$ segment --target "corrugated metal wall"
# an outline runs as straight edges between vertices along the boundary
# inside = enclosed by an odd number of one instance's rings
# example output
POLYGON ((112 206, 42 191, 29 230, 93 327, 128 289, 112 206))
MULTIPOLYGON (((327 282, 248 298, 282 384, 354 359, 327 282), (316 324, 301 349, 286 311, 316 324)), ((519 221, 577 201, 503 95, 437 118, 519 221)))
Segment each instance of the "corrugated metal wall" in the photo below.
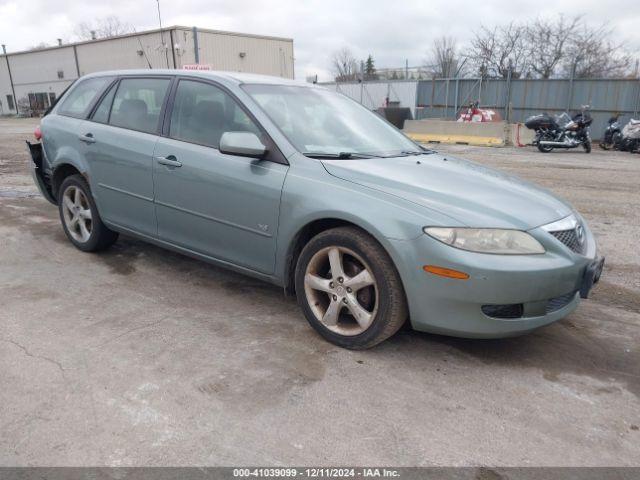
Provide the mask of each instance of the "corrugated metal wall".
POLYGON ((621 121, 625 123, 631 118, 638 118, 640 114, 640 79, 552 79, 548 80, 532 79, 521 79, 509 81, 505 79, 436 79, 417 81, 383 81, 356 83, 326 83, 322 85, 343 93, 371 109, 381 107, 389 91, 390 100, 400 101, 401 106, 413 108, 415 118, 437 118, 452 119, 457 117, 457 112, 472 101, 480 100, 482 106, 495 108, 505 119, 515 122, 521 122, 531 115, 542 112, 557 113, 565 111, 576 112, 584 105, 589 105, 594 121, 591 129, 593 138, 599 138, 611 116, 617 113, 621 114, 621 121))
POLYGON ((374 110, 385 105, 386 98, 393 102, 400 102, 401 106, 410 108, 415 116, 417 85, 417 81, 395 81, 391 82, 383 81, 370 82, 328 83, 323 83, 322 85, 342 93, 359 102, 368 108, 374 110))
MULTIPOLYGON (((293 78, 294 74, 293 67, 293 41, 285 39, 262 37, 204 30, 198 30, 198 34, 200 57, 200 63, 212 65, 213 69, 220 70, 256 73, 287 78, 293 78)), ((193 41, 188 41, 184 44, 193 51, 193 41)))
POLYGON ((591 114, 594 119, 591 129, 593 138, 599 138, 606 127, 608 119, 614 114, 621 113, 621 121, 625 123, 632 117, 637 118, 640 112, 640 80, 628 79, 558 79, 542 80, 538 79, 504 80, 484 80, 472 79, 456 80, 437 79, 432 81, 420 81, 417 93, 417 118, 454 118, 458 110, 472 101, 480 100, 481 105, 497 109, 503 117, 515 122, 521 122, 530 116, 542 112, 557 113, 565 111, 576 112, 584 105, 589 105, 591 114))

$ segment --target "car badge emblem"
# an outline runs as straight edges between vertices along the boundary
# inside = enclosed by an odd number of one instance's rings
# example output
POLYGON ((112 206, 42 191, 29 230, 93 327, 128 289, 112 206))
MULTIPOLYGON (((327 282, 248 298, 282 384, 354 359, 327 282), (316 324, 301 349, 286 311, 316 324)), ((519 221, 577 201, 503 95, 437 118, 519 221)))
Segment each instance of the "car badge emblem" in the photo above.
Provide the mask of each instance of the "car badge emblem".
POLYGON ((579 225, 576 226, 575 230, 577 239, 580 245, 583 245, 584 243, 585 238, 585 234, 583 226, 579 224, 579 225))

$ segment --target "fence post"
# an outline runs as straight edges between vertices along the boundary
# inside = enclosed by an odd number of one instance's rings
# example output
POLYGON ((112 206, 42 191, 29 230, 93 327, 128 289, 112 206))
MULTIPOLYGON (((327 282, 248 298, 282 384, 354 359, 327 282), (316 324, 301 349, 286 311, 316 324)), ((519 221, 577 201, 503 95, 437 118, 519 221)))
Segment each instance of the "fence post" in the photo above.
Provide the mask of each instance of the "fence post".
POLYGON ((364 75, 364 61, 361 61, 360 70, 360 103, 362 106, 363 102, 363 93, 365 76, 364 75))
POLYGON ((431 80, 432 91, 431 92, 431 97, 430 106, 431 114, 433 114, 434 105, 435 89, 435 77, 432 77, 431 80))
POLYGON ((573 100, 573 95, 574 79, 577 66, 578 59, 576 59, 573 64, 571 70, 569 81, 569 83, 567 99, 566 111, 570 111, 572 102, 573 100))
POLYGON ((457 114, 459 105, 458 106, 459 94, 459 79, 456 75, 455 91, 454 106, 454 119, 457 114))
POLYGON ((637 94, 636 99, 633 116, 635 118, 637 118, 640 110, 640 77, 637 82, 637 94))
POLYGON ((448 119, 448 108, 449 92, 449 88, 450 80, 448 77, 446 80, 445 100, 444 113, 444 117, 448 119))
POLYGON ((507 76, 506 85, 505 111, 505 118, 508 124, 510 120, 510 118, 511 89, 512 75, 512 68, 510 64, 507 76))

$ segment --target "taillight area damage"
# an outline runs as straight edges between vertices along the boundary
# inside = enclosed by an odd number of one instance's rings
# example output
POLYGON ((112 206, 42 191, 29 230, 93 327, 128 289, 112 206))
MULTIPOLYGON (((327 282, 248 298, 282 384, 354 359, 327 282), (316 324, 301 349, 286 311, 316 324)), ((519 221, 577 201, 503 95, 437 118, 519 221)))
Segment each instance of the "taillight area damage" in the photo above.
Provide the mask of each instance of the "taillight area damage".
POLYGON ((31 167, 32 175, 37 186, 44 197, 52 204, 57 205, 57 202, 52 192, 51 176, 45 171, 45 161, 43 149, 41 143, 32 143, 26 140, 32 160, 31 167))

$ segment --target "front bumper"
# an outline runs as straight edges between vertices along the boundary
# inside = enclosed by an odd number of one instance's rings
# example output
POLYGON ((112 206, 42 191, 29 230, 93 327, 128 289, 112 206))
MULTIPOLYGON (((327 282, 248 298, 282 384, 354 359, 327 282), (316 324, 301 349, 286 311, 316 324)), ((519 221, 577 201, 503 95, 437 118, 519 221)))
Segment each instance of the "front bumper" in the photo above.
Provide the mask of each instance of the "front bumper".
POLYGON ((539 227, 529 232, 545 246, 546 253, 538 255, 502 255, 482 254, 455 249, 425 235, 409 241, 391 240, 394 259, 399 270, 407 296, 412 326, 417 330, 470 338, 497 338, 522 334, 561 319, 573 311, 579 304, 581 294, 587 293, 599 277, 603 262, 597 254, 596 244, 591 232, 587 231, 587 246, 584 256, 574 253, 539 227), (496 318, 483 313, 483 306, 520 305, 520 315, 516 318, 496 318), (434 265, 469 273, 469 280, 460 280, 443 277, 424 272, 423 265, 434 265))

